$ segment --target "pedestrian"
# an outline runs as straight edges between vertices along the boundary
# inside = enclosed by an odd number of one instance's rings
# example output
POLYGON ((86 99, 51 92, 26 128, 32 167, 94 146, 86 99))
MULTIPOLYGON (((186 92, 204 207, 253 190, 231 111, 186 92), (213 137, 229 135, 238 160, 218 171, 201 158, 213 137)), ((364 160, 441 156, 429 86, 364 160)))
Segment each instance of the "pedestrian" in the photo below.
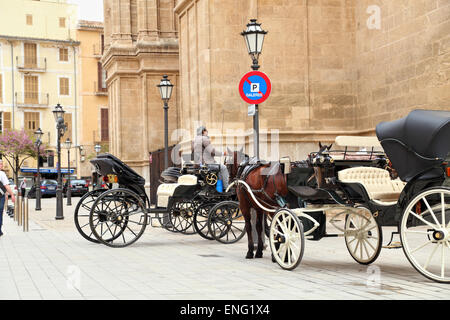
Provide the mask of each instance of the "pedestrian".
MULTIPOLYGON (((197 130, 197 135, 192 143, 192 151, 194 155, 194 162, 200 164, 215 164, 216 162, 213 156, 225 156, 227 155, 226 151, 222 152, 215 150, 211 143, 210 139, 208 135, 208 131, 205 126, 200 126, 197 130)), ((224 190, 228 187, 229 174, 226 166, 220 163, 220 172, 219 174, 222 181, 224 190)))
POLYGON ((2 223, 5 200, 6 196, 7 198, 7 193, 11 195, 11 199, 12 203, 15 203, 15 196, 11 189, 9 185, 9 181, 4 171, 3 170, 3 162, 0 158, 0 237, 3 236, 2 227, 2 223))
POLYGON ((26 187, 26 178, 24 178, 20 184, 21 196, 24 197, 25 197, 26 187))

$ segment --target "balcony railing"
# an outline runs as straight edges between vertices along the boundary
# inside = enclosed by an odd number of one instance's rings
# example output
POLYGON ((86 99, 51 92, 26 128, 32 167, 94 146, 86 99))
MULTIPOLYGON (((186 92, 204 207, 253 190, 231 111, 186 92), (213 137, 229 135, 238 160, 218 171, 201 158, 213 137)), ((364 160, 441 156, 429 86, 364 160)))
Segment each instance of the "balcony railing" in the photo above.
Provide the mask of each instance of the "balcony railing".
POLYGON ((49 95, 48 93, 26 92, 16 92, 15 95, 16 102, 17 106, 36 107, 45 107, 49 105, 49 95))
POLYGON ((96 81, 94 81, 94 85, 93 90, 94 88, 93 93, 94 91, 95 95, 99 95, 106 96, 108 95, 107 88, 102 88, 98 86, 98 82, 96 81))
POLYGON ((47 68, 47 59, 42 57, 38 58, 34 56, 16 56, 16 65, 18 70, 21 71, 45 72, 47 68))

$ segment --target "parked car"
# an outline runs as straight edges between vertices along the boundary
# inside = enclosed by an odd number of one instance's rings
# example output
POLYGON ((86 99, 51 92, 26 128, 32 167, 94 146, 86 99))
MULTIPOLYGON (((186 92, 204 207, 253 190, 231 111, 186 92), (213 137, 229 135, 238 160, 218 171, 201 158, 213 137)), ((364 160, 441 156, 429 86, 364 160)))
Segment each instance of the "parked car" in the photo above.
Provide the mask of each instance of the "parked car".
MULTIPOLYGON (((70 180, 70 184, 71 196, 77 195, 82 196, 88 192, 89 190, 89 185, 87 181, 83 179, 73 179, 75 180, 70 180)), ((68 187, 68 181, 66 181, 63 188, 63 192, 65 196, 67 195, 68 187)))
MULTIPOLYGON (((56 180, 55 180, 46 179, 41 182, 40 191, 41 189, 41 197, 49 197, 56 196, 57 182, 56 180)), ((36 196, 36 190, 35 185, 33 185, 28 193, 28 197, 31 198, 35 198, 36 196)))
MULTIPOLYGON (((13 179, 11 178, 7 179, 9 180, 9 185, 11 189, 15 194, 16 196, 17 194, 17 186, 15 184, 13 179)), ((11 198, 11 196, 8 192, 8 198, 11 198)))

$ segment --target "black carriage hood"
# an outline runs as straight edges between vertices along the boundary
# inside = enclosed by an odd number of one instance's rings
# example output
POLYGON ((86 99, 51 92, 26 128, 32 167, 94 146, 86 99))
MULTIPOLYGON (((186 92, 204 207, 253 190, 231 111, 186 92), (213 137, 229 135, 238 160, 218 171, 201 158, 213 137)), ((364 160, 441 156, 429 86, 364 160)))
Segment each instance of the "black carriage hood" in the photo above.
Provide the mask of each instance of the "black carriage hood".
POLYGON ((133 184, 144 185, 146 180, 118 158, 108 153, 98 155, 96 158, 89 161, 95 166, 96 170, 100 175, 105 176, 109 174, 117 174, 119 181, 120 184, 128 185, 126 184, 133 184))
MULTIPOLYGON (((438 162, 429 159, 444 159, 450 150, 450 111, 428 110, 412 110, 406 117, 392 121, 379 123, 376 127, 376 134, 387 156, 403 181, 408 181, 418 174, 434 167, 438 162)), ((438 175, 442 172, 434 171, 431 175, 438 175)))

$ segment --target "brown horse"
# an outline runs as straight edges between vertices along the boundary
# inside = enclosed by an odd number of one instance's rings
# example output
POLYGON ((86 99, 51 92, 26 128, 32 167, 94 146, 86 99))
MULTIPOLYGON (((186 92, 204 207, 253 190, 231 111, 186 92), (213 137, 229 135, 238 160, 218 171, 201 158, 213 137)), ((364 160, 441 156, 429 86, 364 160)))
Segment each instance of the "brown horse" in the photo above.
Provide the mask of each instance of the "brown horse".
MULTIPOLYGON (((258 163, 253 165, 247 164, 240 171, 239 179, 245 183, 237 182, 237 194, 239 201, 239 206, 245 220, 245 225, 248 238, 248 250, 245 258, 262 258, 263 254, 263 224, 264 218, 263 214, 268 214, 271 218, 277 209, 286 205, 284 199, 288 195, 287 178, 285 174, 281 171, 282 166, 278 161, 266 164, 258 163), (256 224, 256 229, 258 236, 258 244, 256 254, 253 254, 254 248, 254 244, 252 232, 251 217, 250 211, 252 207, 255 209, 257 215, 256 224), (253 198, 248 189, 250 187, 253 198)), ((314 163, 319 162, 324 168, 315 171, 313 176, 309 177, 308 181, 319 177, 319 181, 325 180, 326 174, 326 166, 330 161, 329 151, 332 145, 327 146, 319 143, 320 152, 314 153, 313 157, 308 160, 313 167, 315 167, 314 163)))
POLYGON ((288 192, 285 174, 282 173, 280 163, 273 163, 263 164, 259 163, 254 165, 246 165, 241 172, 240 179, 243 183, 237 183, 237 194, 239 202, 239 206, 245 220, 245 224, 248 240, 248 251, 246 255, 246 259, 257 258, 262 258, 263 254, 263 214, 268 214, 272 216, 275 210, 280 207, 277 198, 286 196, 288 192), (252 232, 251 217, 250 208, 254 208, 256 212, 256 229, 258 236, 258 243, 256 253, 254 256, 254 244, 252 232), (250 188, 257 201, 256 203, 246 187, 250 188))

